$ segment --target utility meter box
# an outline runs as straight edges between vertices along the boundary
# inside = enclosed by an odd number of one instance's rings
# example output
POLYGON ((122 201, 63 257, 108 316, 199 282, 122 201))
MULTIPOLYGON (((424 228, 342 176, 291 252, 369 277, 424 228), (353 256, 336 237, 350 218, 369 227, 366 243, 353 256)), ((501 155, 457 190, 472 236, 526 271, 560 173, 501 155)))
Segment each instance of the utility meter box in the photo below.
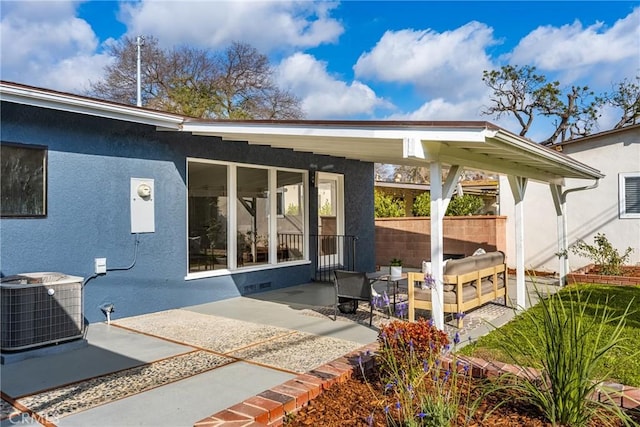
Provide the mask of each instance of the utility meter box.
POLYGON ((131 199, 131 233, 150 233, 155 232, 155 221, 154 206, 155 192, 153 179, 139 178, 131 178, 131 185, 130 189, 131 199))

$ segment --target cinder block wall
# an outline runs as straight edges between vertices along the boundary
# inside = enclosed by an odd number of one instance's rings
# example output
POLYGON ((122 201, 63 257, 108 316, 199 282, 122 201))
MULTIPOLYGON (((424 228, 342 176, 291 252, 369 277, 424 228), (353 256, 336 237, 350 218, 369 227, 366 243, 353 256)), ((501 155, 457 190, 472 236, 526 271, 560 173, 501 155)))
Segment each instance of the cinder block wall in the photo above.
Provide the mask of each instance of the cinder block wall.
MULTIPOLYGON (((392 258, 402 259, 404 267, 420 267, 422 260, 430 260, 430 217, 400 217, 398 218, 383 218, 375 220, 376 262, 377 266, 388 265, 392 258)), ((468 256, 479 248, 489 251, 499 250, 506 253, 506 226, 507 216, 465 216, 444 218, 444 253, 453 255, 468 256)))

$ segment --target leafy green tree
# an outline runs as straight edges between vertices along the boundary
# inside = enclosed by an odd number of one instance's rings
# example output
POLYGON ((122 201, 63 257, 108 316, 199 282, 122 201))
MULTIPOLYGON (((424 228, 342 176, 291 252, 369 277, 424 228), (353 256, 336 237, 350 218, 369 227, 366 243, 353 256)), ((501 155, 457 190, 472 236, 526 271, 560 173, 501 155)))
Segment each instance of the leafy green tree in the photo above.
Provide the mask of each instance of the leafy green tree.
MULTIPOLYGON (((145 107, 194 117, 232 119, 297 119, 303 117, 299 99, 275 85, 274 72, 266 57, 248 44, 235 42, 221 52, 183 46, 165 50, 160 48, 155 37, 146 37, 141 52, 141 97, 145 107)), ((120 42, 109 45, 108 52, 115 60, 105 68, 104 79, 90 84, 89 95, 122 103, 135 104, 137 97, 137 46, 135 38, 127 37, 120 42)))
POLYGON ((399 217, 405 216, 405 201, 397 199, 392 196, 378 190, 374 190, 374 210, 376 218, 399 217))
MULTIPOLYGON (((484 205, 482 198, 474 195, 469 195, 467 194, 462 196, 454 196, 451 200, 445 214, 447 216, 463 216, 476 214, 484 205)), ((430 216, 430 203, 431 201, 429 192, 425 192, 417 196, 413 204, 412 210, 413 216, 430 216)))

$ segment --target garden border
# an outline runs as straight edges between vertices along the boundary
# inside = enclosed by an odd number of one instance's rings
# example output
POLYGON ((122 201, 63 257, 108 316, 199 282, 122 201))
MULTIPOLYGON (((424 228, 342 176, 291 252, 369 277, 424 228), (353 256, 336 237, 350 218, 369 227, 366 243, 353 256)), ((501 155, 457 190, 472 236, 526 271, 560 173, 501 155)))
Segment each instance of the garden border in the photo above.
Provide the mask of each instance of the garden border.
POLYGON ((567 284, 586 283, 593 283, 609 285, 632 286, 640 285, 640 277, 624 276, 617 276, 594 274, 587 273, 595 267, 595 264, 590 264, 579 269, 567 274, 567 284))
MULTIPOLYGON (((359 372, 361 365, 366 370, 373 368, 374 354, 379 349, 379 344, 374 342, 286 382, 263 392, 229 408, 218 412, 195 423, 193 427, 278 427, 283 425, 286 417, 296 412, 334 384, 344 382, 359 372)), ((492 378, 506 374, 512 374, 518 377, 530 378, 537 374, 535 370, 501 362, 492 362, 473 357, 456 355, 457 360, 469 363, 471 367, 469 371, 473 378, 492 378)), ((616 383, 603 383, 602 387, 611 391, 607 393, 602 390, 592 398, 602 401, 612 401, 622 408, 640 410, 640 388, 632 387, 616 383)), ((443 366, 448 369, 454 364, 453 358, 449 355, 443 362, 443 366)))

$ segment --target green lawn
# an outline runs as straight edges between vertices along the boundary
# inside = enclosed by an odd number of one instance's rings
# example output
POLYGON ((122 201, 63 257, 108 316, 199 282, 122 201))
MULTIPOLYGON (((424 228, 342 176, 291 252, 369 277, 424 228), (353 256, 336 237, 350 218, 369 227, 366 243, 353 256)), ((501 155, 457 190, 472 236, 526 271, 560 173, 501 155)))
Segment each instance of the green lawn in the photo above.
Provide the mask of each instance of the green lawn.
MULTIPOLYGON (((599 378, 637 387, 640 387, 640 354, 636 354, 640 349, 640 286, 629 286, 625 287, 600 285, 582 284, 560 290, 562 296, 577 287, 581 292, 591 293, 586 311, 590 316, 594 313, 596 307, 601 306, 609 297, 608 306, 618 315, 623 314, 630 300, 634 300, 629 313, 626 318, 626 325, 623 332, 623 341, 624 349, 615 349, 609 352, 603 359, 596 374, 601 377, 607 372, 612 373, 608 378, 599 378)), ((501 349, 504 340, 509 339, 513 341, 517 335, 511 332, 518 330, 534 330, 533 320, 519 315, 512 321, 500 328, 505 334, 492 332, 460 350, 461 354, 510 363, 514 362, 501 349)), ((530 309, 536 318, 540 313, 540 307, 535 306, 530 309)), ((592 316, 594 322, 599 321, 592 316)), ((612 330, 614 326, 607 326, 612 330)))

